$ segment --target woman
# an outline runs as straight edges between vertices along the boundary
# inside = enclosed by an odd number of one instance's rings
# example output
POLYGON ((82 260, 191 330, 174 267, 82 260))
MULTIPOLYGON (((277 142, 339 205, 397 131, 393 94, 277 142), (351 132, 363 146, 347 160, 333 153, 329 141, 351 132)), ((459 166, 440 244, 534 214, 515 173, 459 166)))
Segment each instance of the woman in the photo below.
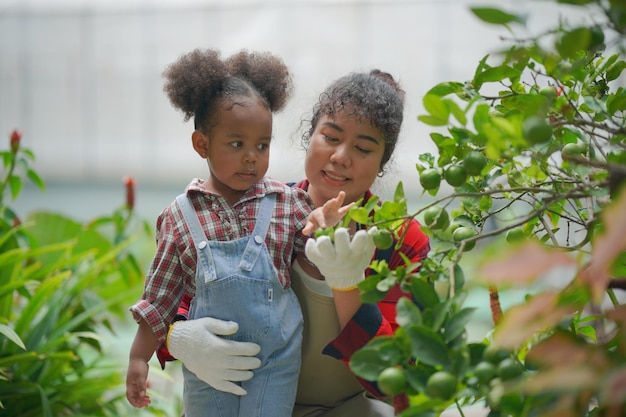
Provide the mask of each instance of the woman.
MULTIPOLYGON (((409 295, 394 287, 379 304, 361 304, 358 289, 331 290, 314 264, 296 261, 292 267, 292 286, 301 304, 304 320, 303 353, 294 417, 315 416, 394 416, 393 407, 375 397, 382 397, 374 382, 358 379, 349 369, 347 364, 352 354, 377 335, 391 335, 397 326, 395 319, 395 306, 399 298, 409 295)), ((402 122, 404 93, 391 75, 375 70, 369 73, 353 73, 336 80, 320 96, 319 102, 314 106, 310 127, 303 138, 307 149, 305 165, 306 180, 292 186, 306 190, 317 208, 336 196, 344 190, 346 205, 363 198, 366 202, 371 195, 369 190, 377 176, 381 175, 395 148, 402 122)), ((251 343, 236 342, 220 337, 237 332, 238 324, 206 318, 174 323, 168 337, 168 346, 173 357, 181 360, 188 369, 210 375, 218 389, 236 393, 235 382, 249 379, 259 363, 255 357, 259 347, 251 343)), ((406 222, 403 242, 400 249, 376 250, 374 259, 386 259, 391 268, 404 264, 400 252, 414 262, 423 259, 430 249, 428 239, 414 219, 406 222)), ((163 360, 173 359, 161 350, 158 357, 163 360)), ((180 310, 180 318, 185 319, 185 305, 180 310)))

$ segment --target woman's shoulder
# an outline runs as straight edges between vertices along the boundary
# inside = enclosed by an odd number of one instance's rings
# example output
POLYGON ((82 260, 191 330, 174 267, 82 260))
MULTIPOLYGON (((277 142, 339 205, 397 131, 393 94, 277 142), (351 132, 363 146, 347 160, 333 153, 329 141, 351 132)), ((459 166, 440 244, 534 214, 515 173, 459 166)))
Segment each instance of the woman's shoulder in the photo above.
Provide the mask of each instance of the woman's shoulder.
POLYGON ((303 188, 298 187, 296 183, 284 183, 277 180, 269 177, 264 177, 265 194, 273 193, 277 193, 287 199, 296 199, 309 198, 307 193, 303 188))

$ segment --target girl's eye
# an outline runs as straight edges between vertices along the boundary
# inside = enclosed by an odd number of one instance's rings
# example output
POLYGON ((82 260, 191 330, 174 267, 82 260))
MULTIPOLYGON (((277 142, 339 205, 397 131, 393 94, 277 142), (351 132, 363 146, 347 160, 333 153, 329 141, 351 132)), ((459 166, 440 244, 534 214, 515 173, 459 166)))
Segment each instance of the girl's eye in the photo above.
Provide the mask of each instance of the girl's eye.
POLYGON ((231 142, 230 145, 235 148, 239 148, 243 146, 243 142, 239 141, 233 141, 235 142, 231 142))
POLYGON ((265 150, 269 148, 269 143, 262 143, 257 145, 257 148, 261 151, 265 150))

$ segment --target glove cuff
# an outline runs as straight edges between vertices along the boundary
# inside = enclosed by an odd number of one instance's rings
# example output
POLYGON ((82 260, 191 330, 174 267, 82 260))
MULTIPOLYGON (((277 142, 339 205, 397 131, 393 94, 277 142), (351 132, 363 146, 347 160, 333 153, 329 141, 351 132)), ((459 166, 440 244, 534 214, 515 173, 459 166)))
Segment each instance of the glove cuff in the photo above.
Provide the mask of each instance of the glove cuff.
POLYGON ((173 357, 177 359, 181 359, 179 354, 183 353, 178 350, 182 350, 180 344, 178 343, 179 339, 182 335, 181 332, 184 333, 184 326, 180 327, 181 321, 176 321, 170 325, 166 338, 165 343, 167 348, 169 352, 173 357), (176 330, 176 334, 174 331, 177 326, 180 328, 176 330))
POLYGON ((356 277, 352 277, 332 278, 325 277, 326 282, 329 288, 339 291, 350 291, 358 288, 358 284, 364 280, 364 273, 356 277))
POLYGON ((344 288, 340 288, 334 287, 329 285, 329 289, 330 288, 333 290, 344 292, 351 291, 357 289, 358 287, 357 285, 349 287, 344 288))

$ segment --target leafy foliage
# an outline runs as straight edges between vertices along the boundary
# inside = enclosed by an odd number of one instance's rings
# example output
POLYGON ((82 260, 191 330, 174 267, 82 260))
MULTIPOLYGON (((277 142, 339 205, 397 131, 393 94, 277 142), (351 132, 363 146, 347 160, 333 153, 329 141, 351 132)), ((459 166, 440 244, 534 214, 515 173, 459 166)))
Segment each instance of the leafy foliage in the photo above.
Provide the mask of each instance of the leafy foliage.
MULTIPOLYGON (((472 8, 473 14, 486 23, 499 25, 512 34, 507 47, 494 56, 483 56, 469 81, 439 83, 423 97, 425 113, 418 120, 436 129, 430 134, 439 154, 423 153, 416 165, 424 192, 436 198, 415 213, 358 220, 371 225, 423 216, 423 230, 431 236, 432 250, 417 272, 414 264, 393 271, 377 262, 371 266, 377 273, 361 284, 364 301, 377 301, 396 283, 413 296, 414 303, 404 299, 398 305, 397 321, 401 326, 393 336, 374 339, 351 359, 351 367, 359 376, 376 380, 383 370, 394 367, 404 371, 409 406, 397 412, 402 416, 434 415, 455 404, 459 408, 477 402, 487 405, 492 415, 535 416, 622 415, 626 410, 626 342, 624 306, 615 291, 624 287, 626 264, 626 119, 626 90, 619 80, 624 78, 624 38, 626 34, 626 5, 618 1, 558 1, 587 11, 595 20, 580 24, 561 20, 554 29, 525 38, 517 37, 513 29, 523 27, 527 18, 495 8, 472 8), (488 288, 494 328, 481 343, 468 343, 465 328, 472 318, 473 310, 463 306, 470 284, 488 288), (429 378, 442 371, 453 375, 457 384, 453 396, 435 396, 428 388, 429 378), (503 288, 518 288, 530 291, 524 301, 502 312, 498 295, 503 288), (460 261, 474 246, 482 248, 476 276, 466 282, 460 261)), ((396 195, 397 214, 402 211, 396 195)))
MULTIPOLYGON (((108 356, 104 337, 113 331, 115 316, 120 317, 136 295, 135 287, 143 282, 143 271, 132 249, 132 244, 139 236, 142 225, 135 220, 129 193, 126 203, 111 216, 98 218, 85 225, 61 215, 47 212, 35 212, 21 218, 0 199, 0 341, 0 415, 49 417, 62 415, 115 416, 128 413, 123 387, 122 366, 108 356)), ((20 132, 11 134, 10 150, 1 152, 5 166, 0 184, 0 197, 9 191, 13 201, 21 190, 23 174, 44 190, 44 183, 29 165, 34 159, 34 153, 22 146, 20 132)), ((163 411, 153 406, 154 414, 166 415, 163 411)), ((149 230, 144 223, 143 230, 149 230)))

